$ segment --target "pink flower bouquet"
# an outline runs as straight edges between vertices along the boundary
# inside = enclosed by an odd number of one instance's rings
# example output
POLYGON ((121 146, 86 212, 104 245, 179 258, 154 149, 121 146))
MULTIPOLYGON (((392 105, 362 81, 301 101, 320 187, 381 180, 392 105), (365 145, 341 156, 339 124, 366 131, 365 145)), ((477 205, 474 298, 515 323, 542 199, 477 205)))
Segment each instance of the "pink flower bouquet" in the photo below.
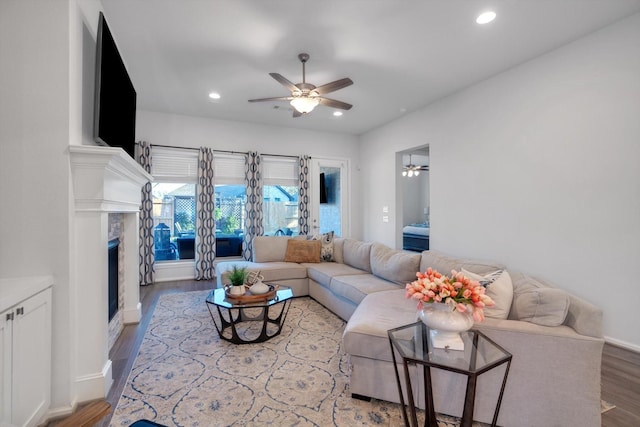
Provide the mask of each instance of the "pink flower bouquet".
POLYGON ((484 307, 493 306, 494 302, 489 296, 485 294, 485 288, 476 281, 464 276, 462 273, 452 270, 450 277, 443 275, 437 271, 430 268, 424 273, 420 272, 416 272, 417 280, 406 285, 406 297, 413 299, 418 301, 417 309, 422 309, 425 303, 444 303, 450 305, 452 311, 456 310, 463 313, 471 310, 474 320, 479 322, 484 320, 484 307))

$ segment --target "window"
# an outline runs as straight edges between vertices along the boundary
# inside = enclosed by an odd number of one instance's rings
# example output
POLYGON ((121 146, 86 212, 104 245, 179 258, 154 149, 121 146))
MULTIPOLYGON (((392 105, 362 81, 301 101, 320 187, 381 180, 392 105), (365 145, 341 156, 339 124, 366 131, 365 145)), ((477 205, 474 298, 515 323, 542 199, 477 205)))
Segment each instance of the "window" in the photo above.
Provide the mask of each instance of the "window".
POLYGON ((174 149, 155 147, 153 151, 152 172, 154 179, 152 186, 155 258, 157 262, 194 259, 195 249, 196 201, 197 161, 197 150, 174 149))
POLYGON ((244 236, 246 195, 245 174, 245 155, 217 154, 214 159, 215 189, 216 250, 216 257, 242 256, 242 244, 244 236))
POLYGON ((263 156, 263 223, 265 235, 295 235, 299 234, 298 213, 298 195, 299 191, 298 182, 298 163, 296 159, 288 158, 263 156))
POLYGON ((154 182, 152 186, 154 229, 155 255, 156 261, 194 259, 196 210, 195 197, 195 184, 184 183, 154 182))

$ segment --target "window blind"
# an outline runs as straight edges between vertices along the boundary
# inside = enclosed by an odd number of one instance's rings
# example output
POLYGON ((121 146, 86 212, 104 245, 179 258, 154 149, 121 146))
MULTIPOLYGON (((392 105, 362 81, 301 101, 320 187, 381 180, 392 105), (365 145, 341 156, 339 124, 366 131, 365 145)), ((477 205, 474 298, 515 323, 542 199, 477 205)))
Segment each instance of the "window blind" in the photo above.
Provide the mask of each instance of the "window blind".
POLYGON ((151 163, 152 162, 151 173, 157 181, 179 182, 197 182, 197 177, 198 155, 198 150, 190 150, 173 148, 153 147, 151 163))
POLYGON ((245 156, 236 154, 220 154, 214 153, 214 168, 215 184, 244 184, 245 174, 245 156))
POLYGON ((297 159, 278 157, 270 157, 264 156, 263 159, 262 169, 263 173, 263 181, 265 185, 297 186, 299 179, 298 173, 299 167, 297 159))

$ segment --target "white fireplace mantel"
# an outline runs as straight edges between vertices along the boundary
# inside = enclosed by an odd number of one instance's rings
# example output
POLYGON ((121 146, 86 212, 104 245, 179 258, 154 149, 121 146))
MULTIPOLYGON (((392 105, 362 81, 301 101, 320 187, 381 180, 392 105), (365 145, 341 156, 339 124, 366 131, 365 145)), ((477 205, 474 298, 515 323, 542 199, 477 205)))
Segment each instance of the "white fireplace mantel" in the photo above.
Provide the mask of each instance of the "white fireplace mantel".
POLYGON ((138 212, 140 207, 142 185, 154 179, 144 169, 120 148, 97 146, 85 146, 71 145, 69 149, 71 162, 76 210, 116 212, 138 212))
POLYGON ((119 283, 123 290, 124 306, 122 312, 123 323, 138 323, 141 317, 141 305, 139 299, 139 211, 141 203, 141 189, 145 183, 152 181, 152 176, 120 148, 97 146, 85 146, 71 145, 69 150, 74 207, 72 221, 73 242, 71 248, 72 271, 70 279, 75 348, 73 377, 77 402, 82 402, 105 397, 112 384, 111 363, 109 359, 108 302, 108 233, 109 213, 122 213, 124 223, 121 237, 124 241, 124 283, 119 283))

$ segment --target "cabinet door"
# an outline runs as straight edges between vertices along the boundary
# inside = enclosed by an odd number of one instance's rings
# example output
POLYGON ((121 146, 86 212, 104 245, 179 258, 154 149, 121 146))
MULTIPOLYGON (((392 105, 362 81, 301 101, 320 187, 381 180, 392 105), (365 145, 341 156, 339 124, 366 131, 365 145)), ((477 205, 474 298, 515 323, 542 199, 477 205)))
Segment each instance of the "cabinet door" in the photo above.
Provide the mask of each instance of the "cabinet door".
POLYGON ((11 355, 12 351, 12 323, 9 317, 13 311, 9 310, 0 314, 0 425, 11 423, 11 367, 12 359, 11 355))
POLYGON ((51 348, 51 290, 48 289, 17 305, 13 322, 13 371, 12 392, 13 398, 12 423, 20 427, 29 427, 37 425, 50 406, 51 348))

